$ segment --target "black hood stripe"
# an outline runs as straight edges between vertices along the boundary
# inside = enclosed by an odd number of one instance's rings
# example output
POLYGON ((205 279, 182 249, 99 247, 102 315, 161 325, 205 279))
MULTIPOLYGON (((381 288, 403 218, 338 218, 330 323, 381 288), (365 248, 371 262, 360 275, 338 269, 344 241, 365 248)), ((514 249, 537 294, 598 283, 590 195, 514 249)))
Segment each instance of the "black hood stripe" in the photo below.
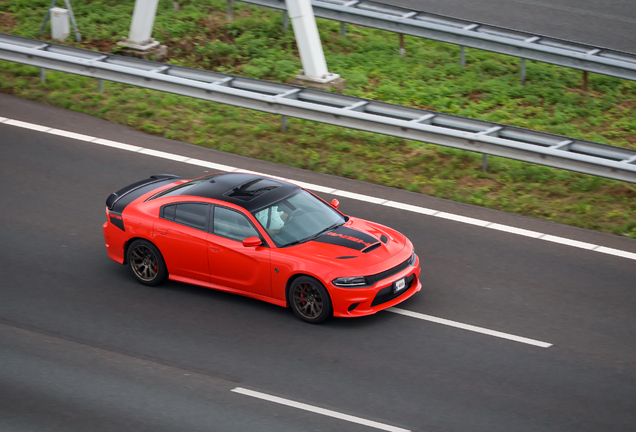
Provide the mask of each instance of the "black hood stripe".
POLYGON ((324 234, 313 240, 317 242, 337 245, 353 249, 360 251, 378 242, 379 240, 365 233, 348 227, 341 226, 324 234))

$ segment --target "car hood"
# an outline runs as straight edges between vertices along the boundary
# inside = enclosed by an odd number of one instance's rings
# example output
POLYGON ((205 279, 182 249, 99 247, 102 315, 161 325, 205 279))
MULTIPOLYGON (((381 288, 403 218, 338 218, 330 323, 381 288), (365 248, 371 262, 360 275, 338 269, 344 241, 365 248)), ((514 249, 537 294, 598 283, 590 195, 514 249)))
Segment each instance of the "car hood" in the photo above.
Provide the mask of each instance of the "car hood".
POLYGON ((397 255, 405 248, 408 241, 405 236, 394 230, 382 225, 361 219, 351 217, 347 223, 323 234, 313 240, 291 247, 289 251, 304 257, 327 262, 333 266, 345 268, 353 267, 360 269, 373 266, 397 255))

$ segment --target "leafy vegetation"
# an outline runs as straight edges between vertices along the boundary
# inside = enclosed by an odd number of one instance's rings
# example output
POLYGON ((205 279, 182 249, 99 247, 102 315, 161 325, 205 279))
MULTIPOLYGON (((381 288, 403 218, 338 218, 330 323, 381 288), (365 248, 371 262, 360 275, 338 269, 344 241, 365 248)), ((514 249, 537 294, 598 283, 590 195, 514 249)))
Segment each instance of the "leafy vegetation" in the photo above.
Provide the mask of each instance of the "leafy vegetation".
MULTIPOLYGON (((399 188, 509 212, 546 219, 575 226, 636 238, 636 187, 631 184, 489 156, 489 172, 482 172, 480 154, 293 119, 286 134, 280 131, 280 118, 273 115, 107 82, 104 94, 98 93, 95 80, 52 71, 47 72, 47 81, 40 84, 38 68, 0 61, 0 91, 97 116, 153 134, 242 155, 399 188)), ((459 66, 459 47, 406 36, 406 57, 398 55, 398 35, 349 25, 347 37, 341 37, 339 23, 319 19, 318 24, 329 68, 347 79, 346 94, 491 121, 636 149, 636 83, 598 75, 590 75, 590 91, 581 91, 581 72, 535 62, 527 62, 527 84, 519 83, 519 59, 475 50, 467 50, 467 67, 459 66)), ((227 22, 224 1, 180 0, 180 11, 173 10, 171 1, 160 1, 153 37, 169 46, 169 63, 276 81, 287 81, 301 69, 293 32, 283 29, 281 13, 236 2, 234 6, 235 21, 227 22)), ((128 33, 134 0, 73 0, 73 7, 83 38, 82 47, 104 51, 118 50, 116 43, 128 33)), ((0 31, 35 39, 50 0, 0 0, 0 31)), ((76 45, 69 36, 67 44, 76 45)))

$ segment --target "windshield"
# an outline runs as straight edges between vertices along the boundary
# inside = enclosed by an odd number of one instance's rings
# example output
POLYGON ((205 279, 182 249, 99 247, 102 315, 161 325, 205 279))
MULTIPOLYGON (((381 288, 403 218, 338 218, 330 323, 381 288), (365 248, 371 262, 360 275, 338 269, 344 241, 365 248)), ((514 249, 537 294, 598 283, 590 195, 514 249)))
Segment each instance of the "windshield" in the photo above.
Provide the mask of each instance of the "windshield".
POLYGON ((312 239, 321 233, 346 222, 345 218, 332 208, 306 191, 302 190, 297 193, 261 210, 254 212, 253 215, 267 232, 278 247, 282 247, 312 239))

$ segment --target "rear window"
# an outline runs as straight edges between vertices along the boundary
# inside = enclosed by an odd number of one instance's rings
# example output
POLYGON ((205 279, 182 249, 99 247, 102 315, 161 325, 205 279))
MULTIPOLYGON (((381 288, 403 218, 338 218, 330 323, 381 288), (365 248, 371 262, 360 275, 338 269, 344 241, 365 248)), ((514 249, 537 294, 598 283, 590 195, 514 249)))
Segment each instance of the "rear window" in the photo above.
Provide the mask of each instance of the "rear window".
POLYGON ((187 191, 195 186, 208 180, 215 175, 210 175, 205 177, 204 177, 190 181, 161 192, 149 198, 149 200, 156 199, 161 197, 177 195, 188 195, 187 191))

